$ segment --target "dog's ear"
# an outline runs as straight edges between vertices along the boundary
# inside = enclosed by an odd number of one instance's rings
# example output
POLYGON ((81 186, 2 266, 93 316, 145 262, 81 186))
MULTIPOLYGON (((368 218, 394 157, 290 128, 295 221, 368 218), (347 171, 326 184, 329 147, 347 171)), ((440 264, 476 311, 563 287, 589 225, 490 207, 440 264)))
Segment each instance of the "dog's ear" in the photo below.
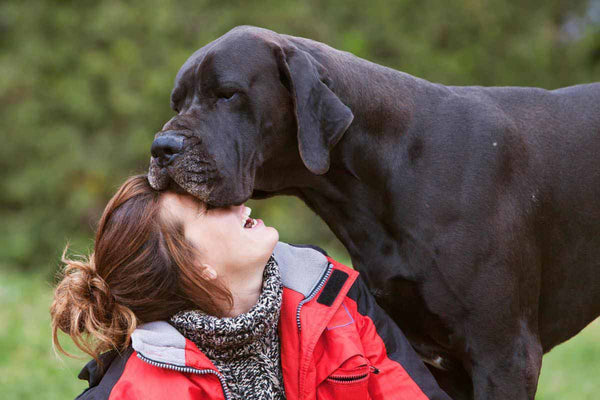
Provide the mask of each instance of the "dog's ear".
POLYGON ((297 126, 297 134, 300 156, 305 166, 313 173, 319 175, 326 173, 329 169, 330 163, 330 149, 338 143, 344 133, 350 125, 354 117, 351 111, 326 84, 331 82, 325 75, 325 68, 320 64, 308 53, 297 48, 289 46, 282 47, 276 46, 274 50, 278 63, 281 78, 290 91, 293 101, 297 126))

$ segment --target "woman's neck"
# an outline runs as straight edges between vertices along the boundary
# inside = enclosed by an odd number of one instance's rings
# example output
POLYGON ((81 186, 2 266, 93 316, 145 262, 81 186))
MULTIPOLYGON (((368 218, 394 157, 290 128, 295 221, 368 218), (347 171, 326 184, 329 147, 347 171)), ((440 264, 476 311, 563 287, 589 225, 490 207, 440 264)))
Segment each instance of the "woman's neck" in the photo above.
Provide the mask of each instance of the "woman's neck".
POLYGON ((264 270, 267 260, 259 267, 253 268, 249 268, 238 274, 229 278, 227 284, 233 298, 233 306, 230 311, 225 315, 228 317, 234 317, 247 312, 256 304, 262 291, 264 270))

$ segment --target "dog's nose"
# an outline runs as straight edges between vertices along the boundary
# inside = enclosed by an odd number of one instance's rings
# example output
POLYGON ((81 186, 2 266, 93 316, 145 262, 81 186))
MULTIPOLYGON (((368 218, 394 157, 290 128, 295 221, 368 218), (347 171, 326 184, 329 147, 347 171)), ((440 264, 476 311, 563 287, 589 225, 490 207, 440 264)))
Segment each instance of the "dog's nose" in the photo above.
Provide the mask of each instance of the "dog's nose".
POLYGON ((156 158, 158 163, 162 168, 170 164, 176 155, 180 153, 183 148, 183 137, 173 133, 167 132, 154 140, 151 147, 151 153, 152 157, 156 158))

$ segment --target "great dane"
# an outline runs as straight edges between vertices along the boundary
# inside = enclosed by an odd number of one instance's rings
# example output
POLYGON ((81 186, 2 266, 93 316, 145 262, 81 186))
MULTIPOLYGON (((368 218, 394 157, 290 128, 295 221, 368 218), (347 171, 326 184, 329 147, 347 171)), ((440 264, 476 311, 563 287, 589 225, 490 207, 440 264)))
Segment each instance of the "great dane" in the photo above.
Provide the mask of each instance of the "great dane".
POLYGON ((600 314, 600 82, 552 90, 522 87, 462 87, 437 84, 373 63, 315 41, 242 25, 198 50, 184 64, 177 74, 170 105, 177 114, 163 126, 153 142, 149 178, 154 189, 180 188, 215 207, 233 205, 281 194, 298 196, 323 219, 348 250, 354 266, 359 269, 383 308, 395 319, 446 391, 456 399, 534 399, 543 354, 580 331, 600 314))

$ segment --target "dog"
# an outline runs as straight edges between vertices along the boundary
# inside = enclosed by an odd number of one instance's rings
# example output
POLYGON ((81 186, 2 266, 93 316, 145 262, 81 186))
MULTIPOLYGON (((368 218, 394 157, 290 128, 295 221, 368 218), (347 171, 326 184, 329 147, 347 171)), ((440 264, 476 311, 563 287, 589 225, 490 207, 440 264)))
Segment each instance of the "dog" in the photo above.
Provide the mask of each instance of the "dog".
POLYGON ((179 188, 217 208, 282 194, 297 196, 319 215, 347 248, 355 268, 359 270, 383 308, 394 318, 446 391, 455 399, 534 399, 543 354, 580 331, 600 314, 600 82, 552 90, 522 87, 464 87, 439 85, 368 61, 316 41, 249 26, 239 26, 195 52, 178 71, 170 103, 176 115, 158 132, 152 145, 148 180, 155 189, 179 188))

